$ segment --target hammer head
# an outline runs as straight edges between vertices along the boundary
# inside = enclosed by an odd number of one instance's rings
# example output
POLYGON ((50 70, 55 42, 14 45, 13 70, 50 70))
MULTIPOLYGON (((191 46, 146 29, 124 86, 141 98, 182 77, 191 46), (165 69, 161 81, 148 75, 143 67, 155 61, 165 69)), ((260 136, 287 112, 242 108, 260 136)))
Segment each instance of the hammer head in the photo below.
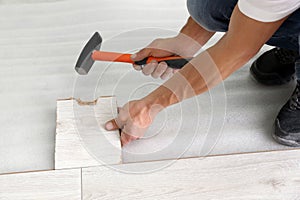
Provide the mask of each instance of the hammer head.
POLYGON ((98 50, 96 51, 100 50, 102 39, 99 33, 97 32, 94 33, 94 34, 85 46, 82 51, 79 57, 75 66, 75 70, 81 75, 85 75, 88 74, 88 73, 95 61, 92 59, 92 55, 93 51, 98 50))

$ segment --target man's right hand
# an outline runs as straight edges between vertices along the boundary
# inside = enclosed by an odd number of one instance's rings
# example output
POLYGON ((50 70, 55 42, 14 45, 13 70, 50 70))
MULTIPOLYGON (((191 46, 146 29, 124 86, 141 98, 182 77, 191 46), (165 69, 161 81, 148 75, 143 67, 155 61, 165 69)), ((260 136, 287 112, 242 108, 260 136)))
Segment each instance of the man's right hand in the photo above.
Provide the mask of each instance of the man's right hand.
MULTIPOLYGON (((194 46, 192 44, 192 39, 180 34, 178 36, 170 38, 161 39, 157 39, 152 42, 146 47, 135 54, 132 55, 132 61, 138 61, 142 60, 147 57, 151 56, 156 57, 164 57, 178 55, 184 57, 191 57, 200 49, 190 48, 194 46)), ((170 67, 164 62, 157 63, 156 61, 152 61, 152 62, 146 65, 142 69, 142 67, 138 65, 134 65, 134 68, 139 71, 142 70, 142 73, 147 76, 151 75, 154 78, 160 78, 164 80, 170 78, 174 73, 178 71, 178 69, 174 69, 170 67)))

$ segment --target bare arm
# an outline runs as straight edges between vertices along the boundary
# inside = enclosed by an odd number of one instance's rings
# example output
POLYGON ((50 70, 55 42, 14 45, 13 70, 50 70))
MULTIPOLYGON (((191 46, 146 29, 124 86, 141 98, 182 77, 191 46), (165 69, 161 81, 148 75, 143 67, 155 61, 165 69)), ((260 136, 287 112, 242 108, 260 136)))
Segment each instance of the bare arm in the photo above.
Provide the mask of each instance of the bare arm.
MULTIPOLYGON (((126 144, 135 139, 141 138, 147 129, 151 124, 156 114, 166 107, 191 97, 201 94, 219 83, 245 64, 251 58, 255 55, 264 44, 274 33, 278 29, 285 19, 270 23, 265 23, 254 20, 246 16, 236 7, 233 12, 228 31, 218 43, 196 57, 188 64, 161 86, 143 99, 135 101, 131 101, 122 108, 117 118, 106 124, 107 130, 114 130, 121 126, 122 130, 121 138, 122 144, 126 144)), ((205 38, 201 41, 205 42, 205 38)))
POLYGON ((144 99, 149 105, 156 104, 166 107, 182 100, 202 93, 219 83, 250 60, 281 25, 285 19, 269 23, 265 23, 254 20, 242 14, 236 5, 232 15, 228 31, 218 43, 193 59, 191 63, 187 65, 170 79, 163 85, 146 97, 144 99))

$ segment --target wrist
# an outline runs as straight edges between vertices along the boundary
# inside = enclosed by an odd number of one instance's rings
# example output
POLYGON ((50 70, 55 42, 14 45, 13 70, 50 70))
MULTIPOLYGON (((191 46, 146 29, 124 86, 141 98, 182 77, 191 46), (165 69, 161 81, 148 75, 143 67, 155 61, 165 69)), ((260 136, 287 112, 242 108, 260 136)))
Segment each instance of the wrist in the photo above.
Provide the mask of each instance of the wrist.
POLYGON ((177 99, 175 94, 171 91, 162 85, 151 93, 142 99, 146 104, 146 106, 151 107, 155 105, 157 105, 157 109, 155 109, 159 112, 165 108, 169 106, 178 102, 178 99, 177 99))
POLYGON ((195 40, 189 36, 181 33, 180 33, 174 37, 173 38, 174 42, 173 43, 175 48, 174 53, 183 57, 193 57, 197 51, 198 51, 201 49, 201 45, 195 40))

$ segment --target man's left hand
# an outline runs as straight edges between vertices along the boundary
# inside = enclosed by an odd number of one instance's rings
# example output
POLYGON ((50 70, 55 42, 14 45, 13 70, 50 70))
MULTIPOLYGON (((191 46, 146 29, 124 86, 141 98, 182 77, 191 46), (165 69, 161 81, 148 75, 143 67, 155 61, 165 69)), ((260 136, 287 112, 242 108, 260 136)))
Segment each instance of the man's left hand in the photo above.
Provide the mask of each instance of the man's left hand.
POLYGON ((123 146, 133 141, 143 137, 145 132, 152 123, 155 117, 162 109, 162 107, 157 105, 151 105, 143 100, 134 100, 136 101, 131 101, 124 105, 123 107, 119 109, 119 113, 116 118, 109 121, 105 124, 105 128, 110 131, 110 130, 114 130, 121 129, 121 142, 122 146, 123 146))

